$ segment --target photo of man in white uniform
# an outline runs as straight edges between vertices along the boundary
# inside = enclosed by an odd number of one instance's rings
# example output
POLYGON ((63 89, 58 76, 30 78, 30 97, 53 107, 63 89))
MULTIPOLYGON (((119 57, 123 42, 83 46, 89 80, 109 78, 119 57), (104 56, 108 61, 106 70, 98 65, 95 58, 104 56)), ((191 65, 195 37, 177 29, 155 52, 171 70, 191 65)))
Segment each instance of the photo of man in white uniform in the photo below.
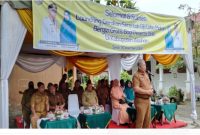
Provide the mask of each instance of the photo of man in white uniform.
POLYGON ((45 41, 49 42, 48 41, 60 42, 60 31, 58 23, 56 19, 57 11, 57 7, 55 3, 51 3, 53 4, 48 5, 48 10, 49 16, 45 17, 42 22, 42 39, 40 40, 45 41))
POLYGON ((174 39, 174 48, 183 48, 183 41, 182 36, 178 29, 178 25, 176 23, 174 26, 174 37, 173 35, 174 39))

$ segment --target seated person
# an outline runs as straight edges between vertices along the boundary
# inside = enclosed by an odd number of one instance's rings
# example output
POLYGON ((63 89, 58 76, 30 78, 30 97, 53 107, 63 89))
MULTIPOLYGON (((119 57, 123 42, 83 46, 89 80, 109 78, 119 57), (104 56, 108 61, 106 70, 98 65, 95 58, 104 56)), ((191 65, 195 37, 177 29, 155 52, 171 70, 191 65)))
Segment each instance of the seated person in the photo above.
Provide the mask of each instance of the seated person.
POLYGON ((125 86, 124 94, 126 95, 126 98, 125 98, 127 102, 131 107, 133 103, 134 105, 135 93, 132 86, 132 82, 129 80, 127 80, 125 86))
POLYGON ((58 110, 63 110, 63 109, 65 105, 65 101, 62 95, 63 94, 61 94, 57 92, 56 93, 56 89, 54 85, 51 85, 50 88, 50 93, 48 94, 49 102, 49 111, 55 112, 53 111, 58 110))
POLYGON ((99 88, 98 86, 97 91, 98 100, 100 105, 104 105, 103 106, 105 110, 106 103, 108 99, 109 93, 108 94, 109 90, 106 84, 106 80, 102 79, 99 84, 99 88))
POLYGON ((88 107, 98 105, 98 98, 96 92, 93 88, 91 83, 88 83, 85 91, 83 92, 82 97, 82 103, 84 107, 88 107))
POLYGON ((78 96, 79 106, 82 106, 82 95, 84 91, 83 86, 82 88, 80 80, 76 80, 74 86, 73 91, 70 92, 70 94, 77 94, 78 96))
POLYGON ((125 95, 124 94, 122 89, 119 84, 119 82, 116 78, 113 83, 113 86, 111 90, 111 99, 113 108, 121 110, 119 112, 119 123, 121 124, 125 124, 130 122, 128 113, 127 112, 127 108, 129 108, 128 104, 125 103, 125 95), (124 103, 121 102, 123 102, 124 100, 124 103))

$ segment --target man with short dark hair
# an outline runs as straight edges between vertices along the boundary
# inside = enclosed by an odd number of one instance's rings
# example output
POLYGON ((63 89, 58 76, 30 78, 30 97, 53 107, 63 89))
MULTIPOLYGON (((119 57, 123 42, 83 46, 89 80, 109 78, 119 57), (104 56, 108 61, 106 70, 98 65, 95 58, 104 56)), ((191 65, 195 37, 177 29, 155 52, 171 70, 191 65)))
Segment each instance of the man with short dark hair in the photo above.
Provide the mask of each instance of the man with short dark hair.
POLYGON ((78 95, 79 105, 80 106, 82 106, 82 95, 84 91, 82 85, 81 87, 81 82, 78 80, 76 80, 75 83, 73 90, 73 92, 72 90, 70 94, 77 94, 78 95))
POLYGON ((26 127, 29 127, 30 125, 30 121, 31 109, 31 105, 30 101, 31 103, 31 98, 33 94, 34 93, 35 93, 34 85, 33 81, 30 81, 28 84, 28 89, 23 92, 22 101, 21 100, 22 110, 23 118, 26 123, 26 127))
POLYGON ((48 96, 44 93, 45 88, 44 83, 40 82, 39 81, 37 85, 38 87, 38 91, 35 93, 33 95, 31 99, 31 109, 32 113, 31 116, 31 120, 32 128, 37 128, 37 120, 40 118, 45 117, 47 113, 49 110, 48 96))
POLYGON ((152 86, 147 73, 146 72, 146 64, 144 60, 140 59, 138 62, 138 70, 134 75, 132 80, 133 82, 133 87, 135 91, 135 95, 136 95, 134 103, 135 103, 135 107, 137 112, 136 121, 136 128, 150 128, 151 119, 150 114, 151 110, 150 97, 151 96, 153 95, 153 91, 152 86))
POLYGON ((67 74, 63 74, 61 79, 59 83, 59 90, 61 93, 62 90, 62 88, 63 82, 64 84, 67 78, 67 74))
POLYGON ((44 18, 42 22, 42 40, 45 41, 51 41, 60 42, 60 32, 58 22, 56 19, 57 11, 57 5, 54 3, 52 3, 48 5, 48 10, 49 16, 44 18))
POLYGON ((53 111, 58 110, 63 110, 65 105, 65 101, 62 95, 63 94, 61 94, 55 91, 57 90, 55 88, 52 84, 49 89, 50 89, 50 91, 48 95, 49 101, 49 111, 55 112, 53 111))

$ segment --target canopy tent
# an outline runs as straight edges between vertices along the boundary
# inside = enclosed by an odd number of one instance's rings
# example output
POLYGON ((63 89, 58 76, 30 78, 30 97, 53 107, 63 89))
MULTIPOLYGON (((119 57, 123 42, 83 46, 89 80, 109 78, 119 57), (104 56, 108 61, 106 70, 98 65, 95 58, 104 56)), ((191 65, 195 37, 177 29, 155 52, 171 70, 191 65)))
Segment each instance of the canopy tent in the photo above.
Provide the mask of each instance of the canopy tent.
MULTIPOLYGON (((18 57, 18 55, 22 46, 27 30, 32 34, 32 21, 31 16, 32 14, 30 9, 21 9, 13 10, 7 2, 4 2, 1 8, 1 80, 0 101, 1 99, 0 106, 1 110, 0 117, 0 128, 8 128, 9 126, 8 108, 9 103, 8 98, 8 79, 14 65, 17 59, 17 64, 19 64, 30 70, 30 66, 33 67, 28 61, 30 59, 24 59, 24 57, 18 57)), ((120 55, 114 54, 113 55, 108 55, 107 59, 103 58, 99 58, 103 61, 100 65, 105 65, 101 70, 103 70, 108 67, 111 69, 112 79, 119 78, 120 68, 121 63, 124 69, 128 69, 136 62, 132 59, 137 59, 140 57, 136 55, 132 55, 123 60, 120 55), (130 60, 132 60, 131 62, 130 64, 130 60)), ((194 122, 197 118, 196 109, 195 95, 194 86, 194 71, 192 53, 192 49, 191 40, 188 43, 190 51, 188 54, 183 55, 185 62, 190 73, 191 85, 192 115, 194 122)), ((154 53, 153 57, 162 64, 167 65, 173 63, 177 60, 178 55, 155 55, 154 53)), ((56 51, 49 51, 52 53, 61 56, 65 56, 84 55, 85 53, 76 52, 56 51)), ((45 66, 41 64, 41 69, 36 69, 41 71, 46 68, 48 64, 50 65, 54 62, 59 58, 55 58, 49 59, 45 66)), ((72 61, 76 66, 80 66, 80 62, 77 57, 72 59, 72 61)), ((40 62, 36 60, 34 66, 36 66, 40 62)), ((191 33, 187 34, 190 40, 191 38, 191 33)))

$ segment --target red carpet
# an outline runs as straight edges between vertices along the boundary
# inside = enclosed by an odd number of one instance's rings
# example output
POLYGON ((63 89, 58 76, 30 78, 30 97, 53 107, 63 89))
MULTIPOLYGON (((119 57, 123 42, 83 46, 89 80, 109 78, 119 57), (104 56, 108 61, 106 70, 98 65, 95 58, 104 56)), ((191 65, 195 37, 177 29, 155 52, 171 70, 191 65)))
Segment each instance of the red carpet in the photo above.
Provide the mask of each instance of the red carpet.
MULTIPOLYGON (((170 122, 164 121, 162 126, 158 121, 156 124, 156 128, 160 128, 160 129, 164 128, 162 129, 167 128, 179 128, 187 126, 187 123, 186 123, 182 121, 176 121, 176 123, 173 121, 169 123, 170 122)), ((130 127, 126 125, 119 125, 119 126, 112 121, 111 121, 108 127, 109 128, 120 128, 118 129, 127 128, 134 128, 134 125, 133 125, 130 127)), ((153 126, 150 127, 153 128, 153 126)))

